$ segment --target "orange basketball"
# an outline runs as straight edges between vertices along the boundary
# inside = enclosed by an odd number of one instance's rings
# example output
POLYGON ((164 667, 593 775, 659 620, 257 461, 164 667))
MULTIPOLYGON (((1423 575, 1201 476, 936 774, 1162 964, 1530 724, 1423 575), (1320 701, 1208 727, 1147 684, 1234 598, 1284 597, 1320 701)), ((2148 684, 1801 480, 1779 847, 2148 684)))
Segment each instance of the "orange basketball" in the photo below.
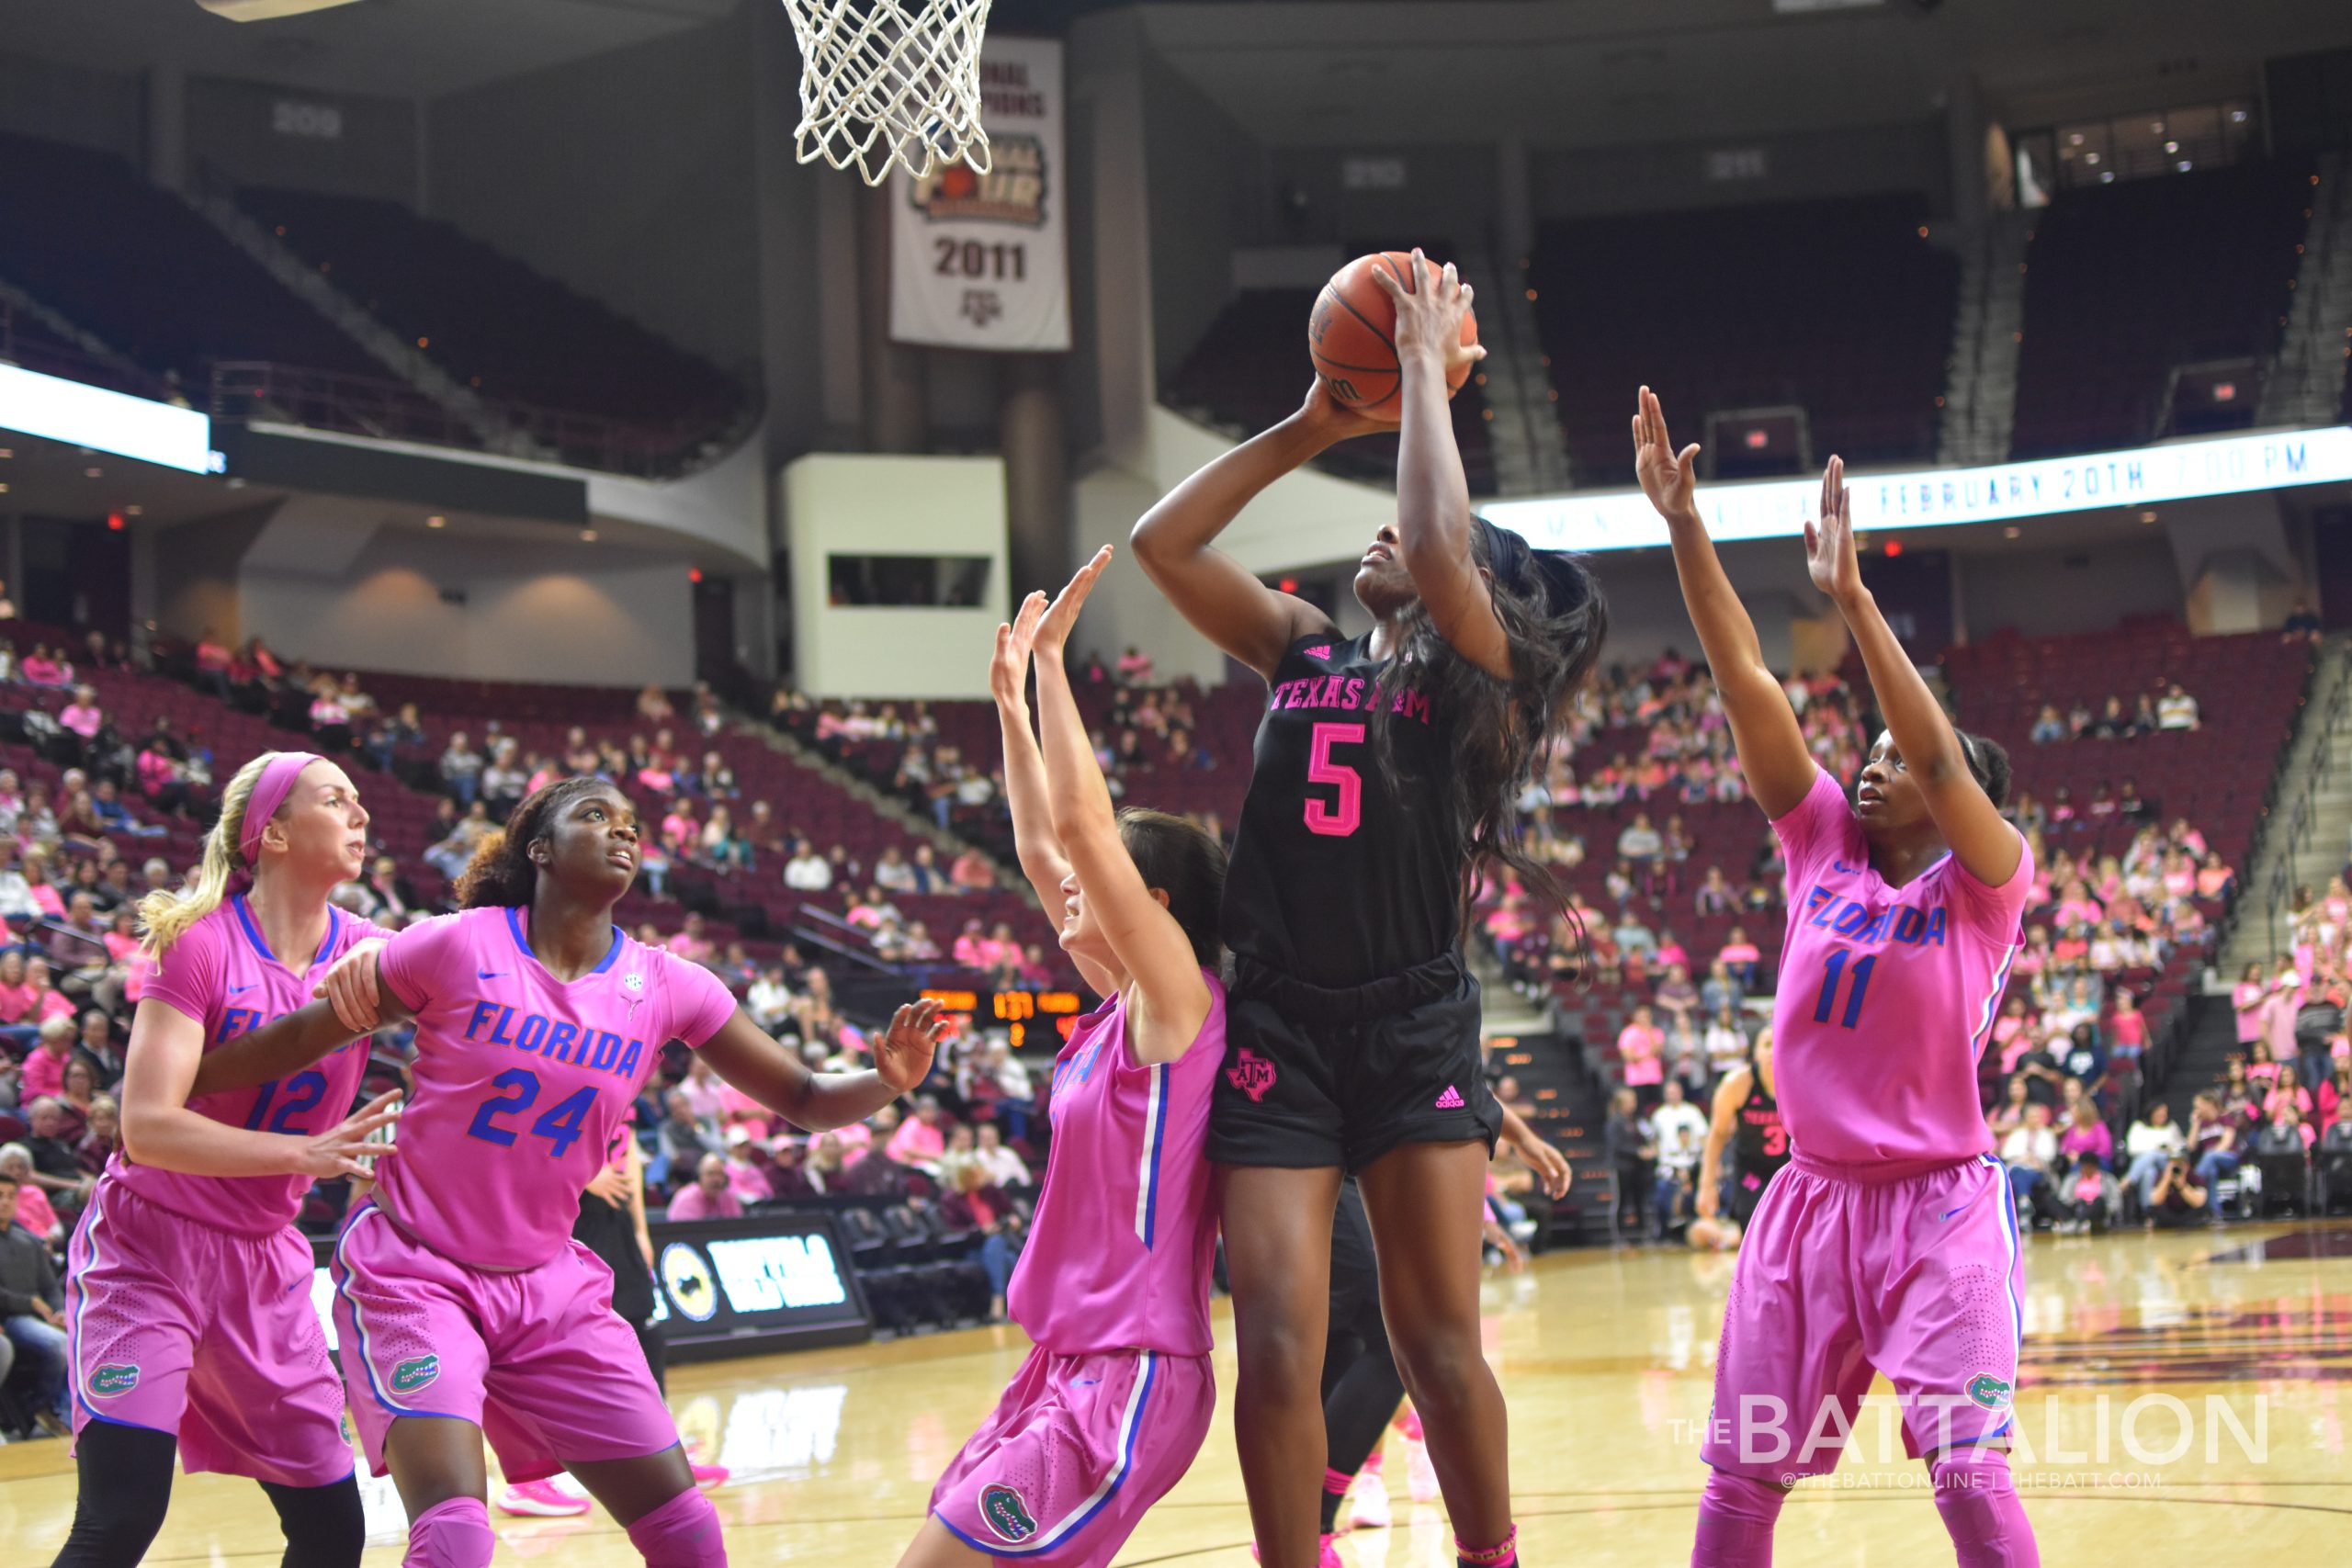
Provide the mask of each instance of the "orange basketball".
MULTIPOLYGON (((1321 291, 1311 312, 1308 332, 1311 360, 1319 378, 1334 400, 1364 412, 1393 417, 1401 378, 1395 344, 1395 307, 1374 277, 1374 268, 1387 267, 1401 284, 1410 277, 1411 254, 1393 251, 1360 256, 1335 274, 1321 291)), ((1449 396, 1461 389, 1473 367, 1466 362, 1448 371, 1449 396)), ((1478 342, 1475 314, 1464 313, 1460 342, 1467 347, 1478 342)), ((1425 259, 1426 287, 1433 287, 1442 274, 1440 265, 1425 259)))

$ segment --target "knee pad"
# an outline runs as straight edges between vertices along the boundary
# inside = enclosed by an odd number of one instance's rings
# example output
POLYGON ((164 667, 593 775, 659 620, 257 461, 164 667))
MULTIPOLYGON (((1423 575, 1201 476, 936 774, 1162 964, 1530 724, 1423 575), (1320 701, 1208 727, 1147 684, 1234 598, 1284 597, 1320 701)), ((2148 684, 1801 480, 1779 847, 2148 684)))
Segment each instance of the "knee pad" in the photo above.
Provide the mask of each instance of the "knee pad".
POLYGON ((1936 1506, 1956 1550, 1959 1568, 2039 1568, 2038 1548, 2014 1486, 2005 1451, 1973 1445, 1937 1455, 1929 1466, 1936 1506))
POLYGON ((1770 1568, 1774 1529, 1787 1489, 1750 1477, 1711 1467, 1702 1495, 1690 1568, 1770 1568))
POLYGON ((263 1482, 262 1486, 276 1509, 288 1545, 281 1568, 358 1568, 365 1546, 365 1517, 356 1475, 324 1486, 295 1487, 263 1482))
POLYGON ((628 1536, 650 1568, 726 1568, 727 1558, 718 1513, 707 1496, 692 1487, 628 1527, 628 1536))
POLYGON ((408 1549, 401 1568, 487 1568, 492 1562, 495 1542, 484 1500, 477 1497, 451 1498, 426 1509, 411 1520, 408 1549))

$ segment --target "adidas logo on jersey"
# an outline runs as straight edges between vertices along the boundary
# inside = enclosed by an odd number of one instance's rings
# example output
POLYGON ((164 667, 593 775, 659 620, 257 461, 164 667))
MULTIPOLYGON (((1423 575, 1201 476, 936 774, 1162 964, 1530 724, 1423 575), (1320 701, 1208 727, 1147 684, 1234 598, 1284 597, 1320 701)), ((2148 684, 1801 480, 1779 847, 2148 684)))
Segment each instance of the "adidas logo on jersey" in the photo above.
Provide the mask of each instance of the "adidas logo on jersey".
POLYGON ((1464 1108, 1465 1102, 1454 1086, 1450 1083, 1434 1101, 1435 1109, 1451 1110, 1464 1108))

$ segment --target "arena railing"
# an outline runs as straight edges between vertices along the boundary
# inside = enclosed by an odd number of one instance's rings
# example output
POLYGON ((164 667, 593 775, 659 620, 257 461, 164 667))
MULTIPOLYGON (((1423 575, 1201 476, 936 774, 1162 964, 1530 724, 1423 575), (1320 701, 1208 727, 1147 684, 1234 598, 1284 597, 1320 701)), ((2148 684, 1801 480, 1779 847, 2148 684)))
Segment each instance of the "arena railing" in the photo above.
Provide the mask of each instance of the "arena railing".
POLYGON ((477 451, 507 447, 510 455, 548 458, 594 471, 646 479, 674 478, 730 448, 750 427, 758 411, 748 406, 729 422, 698 425, 635 422, 492 399, 481 399, 481 427, 403 381, 260 361, 224 361, 214 364, 209 412, 215 420, 246 423, 266 419, 389 440, 406 440, 477 451))
POLYGON ((2313 839, 2317 822, 2317 797, 2335 773, 2335 741, 2352 707, 2352 660, 2339 653, 2323 686, 2313 694, 2313 712, 2305 721, 2318 723, 2309 769, 2285 811, 2280 852, 2264 896, 2264 916, 2269 953, 2282 953, 2292 947, 2292 899, 2298 885, 2295 874, 2296 858, 2313 839))

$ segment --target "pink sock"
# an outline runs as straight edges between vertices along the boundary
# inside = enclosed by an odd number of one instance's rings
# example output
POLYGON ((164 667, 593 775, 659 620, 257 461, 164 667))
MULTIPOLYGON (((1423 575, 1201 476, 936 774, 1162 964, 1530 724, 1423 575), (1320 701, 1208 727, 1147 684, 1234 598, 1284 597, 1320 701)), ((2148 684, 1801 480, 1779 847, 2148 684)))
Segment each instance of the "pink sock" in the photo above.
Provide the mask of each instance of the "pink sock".
POLYGON ((1360 1472, 1377 1476, 1382 1473, 1383 1464, 1383 1455, 1380 1448, 1375 1447, 1367 1458, 1362 1467, 1360 1472))
POLYGON ((1350 1488, 1353 1478, 1348 1474, 1327 1467, 1324 1487, 1327 1494, 1334 1496, 1344 1495, 1350 1488))
POLYGON ((2039 1568, 2040 1557, 2031 1528, 2015 1491, 2005 1451, 1973 1446, 1953 1450, 1932 1461, 1929 1467, 1937 1507, 1955 1547, 1959 1568, 2039 1568))
POLYGON ((628 1537, 650 1568, 726 1568, 727 1559, 718 1517, 709 1499, 701 1491, 691 1488, 628 1527, 628 1537))
POLYGON ((1690 1568, 1770 1568, 1773 1528, 1787 1492, 1781 1487, 1716 1469, 1710 1469, 1702 1499, 1690 1568))
POLYGON ((1421 1422, 1416 1410, 1408 1409, 1396 1423, 1397 1429, 1409 1441, 1425 1441, 1425 1437, 1421 1422))
POLYGON ((1499 1544, 1487 1548, 1472 1548, 1457 1538, 1454 1543, 1460 1568, 1516 1568, 1518 1562, 1516 1551, 1517 1532, 1514 1527, 1499 1544))
POLYGON ((410 1522, 408 1551, 402 1560, 403 1568, 486 1568, 492 1562, 495 1543, 483 1498, 458 1496, 431 1506, 410 1522))

